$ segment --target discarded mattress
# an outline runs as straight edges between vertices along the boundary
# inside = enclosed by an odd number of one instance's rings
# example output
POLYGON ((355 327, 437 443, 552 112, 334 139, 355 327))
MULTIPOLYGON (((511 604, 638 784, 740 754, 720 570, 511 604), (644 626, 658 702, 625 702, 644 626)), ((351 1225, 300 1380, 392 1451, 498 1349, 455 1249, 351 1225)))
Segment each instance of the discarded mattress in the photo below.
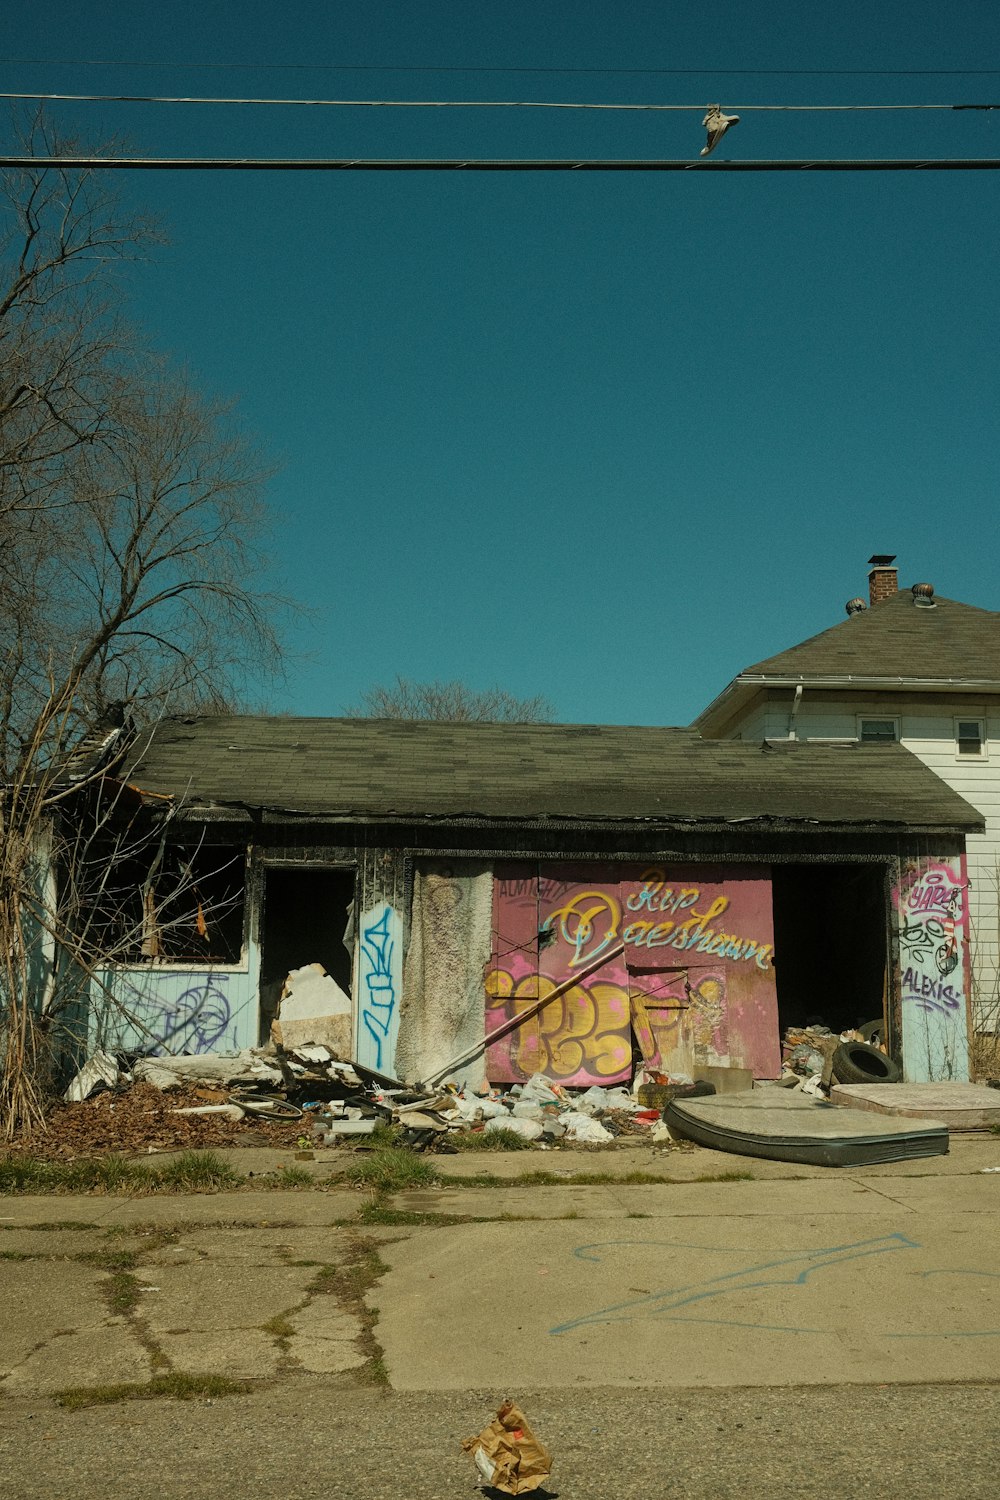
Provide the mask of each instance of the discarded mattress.
POLYGON ((675 1100, 668 1105, 663 1116, 672 1133, 712 1149, 809 1165, 848 1166, 912 1159, 949 1152, 948 1126, 936 1121, 914 1121, 855 1112, 797 1092, 767 1087, 744 1093, 675 1100))

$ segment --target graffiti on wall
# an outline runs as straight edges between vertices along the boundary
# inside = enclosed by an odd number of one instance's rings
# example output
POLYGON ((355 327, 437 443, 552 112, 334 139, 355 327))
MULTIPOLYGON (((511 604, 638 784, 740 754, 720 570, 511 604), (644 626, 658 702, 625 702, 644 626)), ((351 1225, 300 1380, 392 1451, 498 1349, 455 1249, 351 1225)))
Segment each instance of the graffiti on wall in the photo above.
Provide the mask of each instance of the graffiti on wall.
POLYGON ((966 938, 967 888, 957 861, 935 863, 908 872, 896 895, 902 975, 901 989, 903 1001, 923 1010, 946 1013, 957 1010, 964 1002, 963 963, 966 938))
POLYGON ((401 984, 402 942, 398 915, 388 903, 382 902, 361 917, 358 951, 358 1014, 357 1061, 379 1071, 391 1071, 394 1064, 396 1037, 398 1033, 401 984))
POLYGON ((618 899, 604 890, 585 890, 571 894, 544 918, 540 931, 556 931, 572 953, 569 963, 572 968, 592 963, 619 941, 627 948, 666 948, 753 962, 764 972, 769 968, 774 943, 715 926, 730 908, 729 895, 703 896, 701 885, 670 886, 665 872, 657 868, 644 873, 640 888, 625 896, 626 923, 618 899), (652 913, 647 918, 633 913, 652 913))
POLYGON ((91 1044, 112 1051, 135 1051, 150 1055, 177 1055, 213 1052, 235 1052, 258 1043, 256 977, 246 972, 188 972, 125 966, 101 972, 101 989, 92 991, 91 1018, 91 1044))
POLYGON ((907 864, 892 895, 899 952, 903 1070, 907 1082, 968 1081, 969 1069, 968 994, 970 955, 968 888, 964 856, 915 860, 907 864))
POLYGON ((697 1062, 729 1064, 734 1038, 737 1056, 768 1076, 767 1046, 776 1052, 776 1001, 772 963, 773 935, 769 883, 758 870, 726 871, 717 867, 604 869, 553 866, 532 872, 523 865, 498 872, 494 887, 494 957, 486 976, 487 1028, 491 1031, 551 994, 553 1000, 490 1048, 488 1072, 496 1081, 514 1081, 539 1071, 568 1084, 619 1082, 632 1074, 634 1035, 648 1064, 676 1072, 689 1072, 697 1062), (743 1034, 766 1023, 773 1036, 763 1048, 743 1034))
POLYGON ((227 991, 228 975, 208 975, 200 977, 174 1000, 163 1008, 161 1040, 171 1052, 203 1053, 215 1050, 225 1043, 232 1019, 229 996, 227 991))

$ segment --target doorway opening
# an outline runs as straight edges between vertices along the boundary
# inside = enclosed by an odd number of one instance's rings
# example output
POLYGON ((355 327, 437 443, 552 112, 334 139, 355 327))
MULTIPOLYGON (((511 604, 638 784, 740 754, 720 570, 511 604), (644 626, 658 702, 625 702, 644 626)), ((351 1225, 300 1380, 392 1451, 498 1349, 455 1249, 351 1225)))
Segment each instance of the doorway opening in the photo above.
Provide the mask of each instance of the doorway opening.
POLYGON ((318 962, 348 996, 351 992, 353 961, 353 926, 355 891, 355 871, 342 868, 265 868, 261 930, 260 1015, 260 1041, 267 1040, 286 978, 290 970, 318 962))
POLYGON ((779 1024, 782 1037, 789 1026, 824 1025, 836 1033, 883 1017, 888 942, 885 868, 879 865, 830 864, 772 867, 776 981, 779 1024))

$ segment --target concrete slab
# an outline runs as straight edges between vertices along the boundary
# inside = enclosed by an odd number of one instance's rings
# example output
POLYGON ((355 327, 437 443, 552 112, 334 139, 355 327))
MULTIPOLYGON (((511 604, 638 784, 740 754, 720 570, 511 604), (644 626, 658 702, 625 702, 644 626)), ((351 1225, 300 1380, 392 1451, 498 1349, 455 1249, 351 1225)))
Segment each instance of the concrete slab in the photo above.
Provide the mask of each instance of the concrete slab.
POLYGON ((431 1191, 413 1190, 397 1193, 391 1200, 392 1207, 414 1213, 449 1214, 470 1217, 499 1218, 503 1216, 552 1219, 570 1217, 615 1219, 621 1215, 620 1186, 590 1187, 559 1186, 537 1187, 500 1186, 493 1188, 455 1188, 431 1191))
POLYGON ((145 1266, 161 1265, 172 1266, 210 1260, 220 1263, 253 1266, 281 1266, 306 1261, 317 1267, 335 1262, 342 1253, 346 1242, 342 1230, 293 1227, 259 1228, 249 1226, 231 1226, 223 1229, 187 1229, 177 1242, 143 1255, 140 1242, 137 1248, 145 1266))
POLYGON ((183 1373, 223 1375, 238 1379, 271 1378, 280 1370, 283 1358, 282 1350, 274 1338, 258 1329, 240 1329, 237 1335, 229 1328, 223 1330, 191 1331, 180 1333, 161 1333, 156 1340, 173 1368, 183 1373))
POLYGON ((591 1187, 506 1187, 449 1189, 432 1193, 412 1191, 394 1195, 393 1207, 410 1212, 450 1214, 469 1218, 584 1219, 619 1219, 635 1214, 657 1217, 702 1216, 772 1217, 790 1214, 833 1215, 882 1212, 885 1201, 872 1187, 843 1172, 832 1176, 781 1181, 745 1181, 637 1185, 615 1184, 591 1187))
POLYGON ((53 1266, 43 1260, 0 1261, 0 1307, 4 1308, 0 1322, 0 1378, 8 1377, 14 1368, 57 1336, 101 1327, 109 1316, 99 1288, 105 1277, 96 1269, 71 1263, 53 1266))
POLYGON ((366 1356, 357 1341, 361 1330, 359 1320, 341 1309, 328 1298, 318 1298, 288 1320, 297 1331, 288 1341, 288 1355, 307 1370, 316 1373, 334 1373, 357 1368, 365 1363, 366 1356))
POLYGON ((942 1121, 952 1131, 981 1130, 1000 1123, 1000 1090, 974 1084, 941 1082, 925 1084, 838 1084, 831 1087, 830 1101, 854 1109, 891 1117, 942 1121))
POLYGON ((621 1223, 612 1226, 548 1222, 457 1226, 444 1233, 421 1229, 381 1252, 392 1268, 371 1297, 380 1309, 378 1328, 393 1386, 399 1390, 544 1390, 561 1387, 782 1385, 1000 1379, 1000 1282, 992 1234, 970 1233, 962 1217, 915 1221, 892 1208, 879 1216, 734 1216, 724 1212, 685 1220, 684 1225, 621 1223))
POLYGON ((206 1262, 175 1267, 159 1266, 151 1269, 148 1282, 158 1289, 143 1295, 142 1313, 154 1333, 203 1333, 218 1330, 240 1331, 257 1329, 300 1303, 315 1272, 308 1267, 272 1266, 240 1268, 230 1263, 206 1262))
POLYGON ((153 1373, 150 1358, 122 1320, 110 1324, 54 1337, 12 1370, 0 1388, 11 1394, 49 1394, 77 1385, 87 1386, 147 1381, 153 1373))
POLYGON ((107 1225, 138 1224, 242 1224, 264 1227, 291 1224, 314 1225, 332 1225, 336 1220, 353 1218, 366 1201, 365 1195, 349 1189, 327 1192, 281 1193, 233 1192, 191 1195, 169 1195, 127 1199, 103 1200, 109 1205, 100 1222, 107 1225))
POLYGON ((53 1259, 74 1259, 80 1255, 108 1249, 108 1242, 105 1232, 100 1229, 76 1231, 57 1229, 12 1228, 0 1236, 0 1259, 23 1255, 35 1256, 53 1259))

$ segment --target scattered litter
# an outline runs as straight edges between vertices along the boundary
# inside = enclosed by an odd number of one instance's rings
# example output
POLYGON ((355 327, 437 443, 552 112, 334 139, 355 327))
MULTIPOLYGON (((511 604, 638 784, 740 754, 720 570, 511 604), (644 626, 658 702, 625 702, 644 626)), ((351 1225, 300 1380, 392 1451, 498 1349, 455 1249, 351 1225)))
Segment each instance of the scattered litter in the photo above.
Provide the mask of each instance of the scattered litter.
POLYGON ((511 1131, 528 1141, 539 1140, 543 1133, 543 1127, 540 1121, 510 1115, 505 1118, 496 1117, 487 1121, 484 1128, 484 1133, 490 1133, 498 1129, 511 1131))
POLYGON ((552 1460, 548 1451, 533 1434, 522 1411, 508 1399, 499 1409, 496 1419, 477 1435, 462 1441, 463 1451, 470 1454, 484 1483, 504 1493, 515 1495, 524 1494, 539 1488, 551 1472, 552 1460))
POLYGON ((65 1091, 63 1098, 68 1103, 81 1102, 89 1097, 101 1087, 112 1088, 119 1082, 120 1070, 114 1057, 102 1051, 95 1051, 80 1069, 65 1091))
POLYGON ((233 1120, 239 1120, 244 1118, 244 1110, 235 1103, 181 1107, 172 1109, 171 1113, 177 1115, 221 1115, 233 1120))
POLYGON ((994 1166, 981 1169, 980 1168, 980 1172, 985 1173, 1000 1173, 1000 1166, 994 1166))

